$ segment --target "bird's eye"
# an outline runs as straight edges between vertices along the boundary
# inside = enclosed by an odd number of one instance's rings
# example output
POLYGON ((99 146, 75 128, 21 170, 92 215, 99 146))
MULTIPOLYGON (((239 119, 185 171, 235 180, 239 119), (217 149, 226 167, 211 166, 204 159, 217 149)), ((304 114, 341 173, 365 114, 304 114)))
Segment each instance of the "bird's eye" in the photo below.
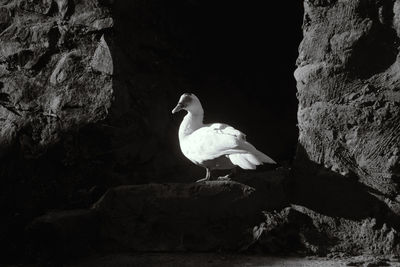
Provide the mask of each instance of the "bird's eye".
POLYGON ((187 97, 183 98, 180 102, 183 106, 187 106, 191 101, 192 103, 192 99, 190 97, 187 97))

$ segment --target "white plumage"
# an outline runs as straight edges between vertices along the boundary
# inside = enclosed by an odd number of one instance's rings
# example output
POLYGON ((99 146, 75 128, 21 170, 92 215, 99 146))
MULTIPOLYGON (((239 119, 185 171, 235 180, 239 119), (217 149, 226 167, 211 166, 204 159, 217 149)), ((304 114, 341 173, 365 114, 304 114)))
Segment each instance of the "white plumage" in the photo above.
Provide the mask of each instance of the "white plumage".
POLYGON ((257 169, 255 167, 264 163, 275 164, 277 163, 266 155, 258 150, 246 140, 246 135, 234 128, 226 124, 221 123, 203 124, 204 111, 198 98, 193 94, 183 94, 180 99, 177 105, 172 111, 172 114, 184 109, 188 112, 181 124, 179 130, 179 140, 182 153, 191 161, 195 164, 206 168, 207 173, 205 178, 200 180, 210 180, 210 171, 216 169, 232 169, 236 166, 246 169, 257 169))

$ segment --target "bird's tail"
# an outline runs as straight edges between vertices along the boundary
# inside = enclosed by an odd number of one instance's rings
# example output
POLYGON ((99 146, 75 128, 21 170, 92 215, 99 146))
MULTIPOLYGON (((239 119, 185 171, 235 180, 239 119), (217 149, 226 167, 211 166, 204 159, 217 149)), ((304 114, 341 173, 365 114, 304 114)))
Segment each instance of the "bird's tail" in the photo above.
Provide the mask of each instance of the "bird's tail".
POLYGON ((256 169, 256 166, 261 165, 264 163, 272 164, 276 164, 276 162, 272 159, 263 153, 255 149, 251 152, 243 153, 236 153, 228 155, 229 158, 234 165, 237 165, 243 169, 256 169))

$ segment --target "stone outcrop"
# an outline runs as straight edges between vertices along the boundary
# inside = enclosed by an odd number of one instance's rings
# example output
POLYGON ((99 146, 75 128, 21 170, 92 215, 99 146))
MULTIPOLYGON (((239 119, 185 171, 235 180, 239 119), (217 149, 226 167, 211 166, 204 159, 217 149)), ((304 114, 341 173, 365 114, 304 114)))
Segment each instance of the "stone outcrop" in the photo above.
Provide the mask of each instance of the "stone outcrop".
POLYGON ((320 229, 334 243, 322 242, 318 245, 325 250, 341 251, 345 253, 363 253, 384 254, 399 253, 398 244, 399 219, 400 211, 399 196, 400 102, 400 66, 398 45, 399 37, 399 1, 320 1, 306 0, 304 3, 303 40, 300 45, 297 63, 298 67, 294 74, 297 84, 299 105, 298 110, 299 141, 290 201, 312 209, 314 225, 321 225, 317 222, 323 220, 327 226, 320 229))
MULTIPOLYGON (((112 76, 113 64, 111 60, 108 37, 113 23, 109 6, 94 0, 83 1, 73 0, 6 0, 0 2, 0 174, 0 194, 2 199, 0 209, 3 219, 0 225, 0 245, 3 259, 18 258, 24 242, 21 233, 24 227, 32 218, 42 214, 50 207, 84 207, 91 185, 85 172, 91 168, 86 164, 81 165, 84 154, 94 156, 87 149, 94 138, 99 138, 99 134, 92 132, 85 142, 79 132, 107 118, 113 99, 112 76)), ((99 147, 97 142, 93 147, 99 147)))
POLYGON ((314 1, 308 0, 304 2, 305 9, 303 29, 304 37, 299 50, 298 67, 294 74, 297 82, 299 104, 298 119, 300 132, 299 141, 305 153, 298 156, 311 160, 347 177, 356 176, 361 183, 378 191, 393 200, 398 196, 400 138, 400 81, 399 77, 400 63, 398 58, 399 24, 399 1, 314 1))
POLYGON ((236 182, 207 182, 194 184, 153 184, 133 186, 124 186, 111 189, 95 204, 94 208, 102 219, 101 230, 101 235, 104 239, 113 241, 120 247, 134 251, 194 251, 239 250, 248 246, 253 242, 253 228, 260 223, 262 202, 257 200, 254 188, 236 182))
POLYGON ((50 212, 33 220, 26 229, 30 250, 33 256, 43 261, 65 260, 79 256, 94 253, 105 253, 125 251, 136 252, 155 252, 188 251, 196 252, 209 251, 242 251, 246 250, 259 240, 260 235, 265 231, 263 211, 272 211, 286 205, 286 200, 282 198, 283 174, 278 172, 266 172, 263 177, 269 177, 263 180, 258 177, 246 177, 246 182, 255 187, 232 181, 213 181, 201 183, 177 184, 152 184, 121 186, 109 189, 90 209, 82 209, 50 212))
POLYGON ((105 52, 108 48, 104 38, 98 33, 112 26, 112 20, 108 9, 100 6, 96 1, 49 1, 9 1, 1 7, 1 23, 2 31, 0 35, 0 96, 0 129, 0 144, 3 155, 13 144, 20 143, 23 155, 30 157, 37 157, 46 151, 48 147, 60 141, 62 133, 67 131, 76 130, 88 124, 104 119, 111 104, 113 90, 110 76, 112 72, 112 63, 110 59, 110 52, 105 52), (109 23, 99 23, 104 20, 109 23))

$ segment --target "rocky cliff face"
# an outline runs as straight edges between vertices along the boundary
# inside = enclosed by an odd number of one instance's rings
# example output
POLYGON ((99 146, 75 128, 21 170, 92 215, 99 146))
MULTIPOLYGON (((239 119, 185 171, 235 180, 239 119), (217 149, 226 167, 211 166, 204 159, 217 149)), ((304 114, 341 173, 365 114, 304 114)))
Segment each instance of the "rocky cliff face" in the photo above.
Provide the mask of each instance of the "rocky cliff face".
MULTIPOLYGON (((90 177, 86 171, 90 169, 79 161, 87 155, 85 148, 94 147, 93 142, 80 138, 79 131, 104 119, 107 115, 112 102, 113 92, 111 76, 113 67, 110 50, 106 38, 113 23, 109 8, 97 1, 70 1, 66 0, 14 1, 0 1, 0 142, 1 210, 3 218, 0 231, 2 252, 9 257, 16 253, 24 224, 33 216, 42 212, 47 208, 82 203, 79 191, 83 184, 90 184, 77 177, 90 177), (11 241, 14 245, 8 246, 11 241)), ((94 132, 90 140, 97 139, 94 132)))
POLYGON ((399 134, 400 116, 399 66, 398 54, 400 1, 305 1, 304 30, 304 38, 301 44, 295 75, 297 82, 299 104, 298 115, 300 134, 300 143, 310 160, 345 176, 356 175, 362 183, 394 199, 398 193, 400 132, 399 134))
MULTIPOLYGON (((375 218, 379 224, 373 228, 387 227, 386 222, 397 230, 399 226, 399 197, 400 95, 400 83, 399 74, 400 66, 398 45, 400 1, 318 1, 306 0, 304 4, 305 10, 303 26, 304 38, 299 48, 298 67, 294 74, 297 82, 299 105, 298 111, 299 139, 296 166, 299 175, 294 180, 293 201, 305 205, 326 215, 358 222, 358 230, 366 226, 359 221, 375 218)), ((355 246, 362 247, 362 243, 358 238, 347 236, 355 246)), ((334 236, 341 240, 343 231, 337 226, 334 236)))
POLYGON ((25 157, 36 157, 45 152, 48 147, 57 143, 64 132, 78 129, 88 124, 96 122, 105 118, 110 107, 113 89, 110 76, 113 71, 111 55, 103 35, 106 30, 112 27, 113 23, 109 10, 95 1, 1 1, 1 34, 0 38, 1 52, 0 79, 1 97, 0 101, 1 111, 1 149, 3 156, 11 146, 18 146, 25 157))
MULTIPOLYGON (((2 185, 3 195, 17 196, 22 187, 40 193, 35 195, 64 195, 66 187, 70 193, 81 178, 91 172, 93 164, 86 164, 96 155, 101 138, 94 129, 89 135, 80 133, 93 128, 94 124, 106 118, 112 102, 113 92, 111 76, 113 72, 113 66, 110 49, 106 40, 113 23, 109 8, 97 1, 44 1, 1 1, 0 6, 0 48, 0 148, 2 185), (69 186, 62 185, 65 181, 69 186)), ((21 202, 32 200, 32 196, 26 192, 20 194, 21 202)))

